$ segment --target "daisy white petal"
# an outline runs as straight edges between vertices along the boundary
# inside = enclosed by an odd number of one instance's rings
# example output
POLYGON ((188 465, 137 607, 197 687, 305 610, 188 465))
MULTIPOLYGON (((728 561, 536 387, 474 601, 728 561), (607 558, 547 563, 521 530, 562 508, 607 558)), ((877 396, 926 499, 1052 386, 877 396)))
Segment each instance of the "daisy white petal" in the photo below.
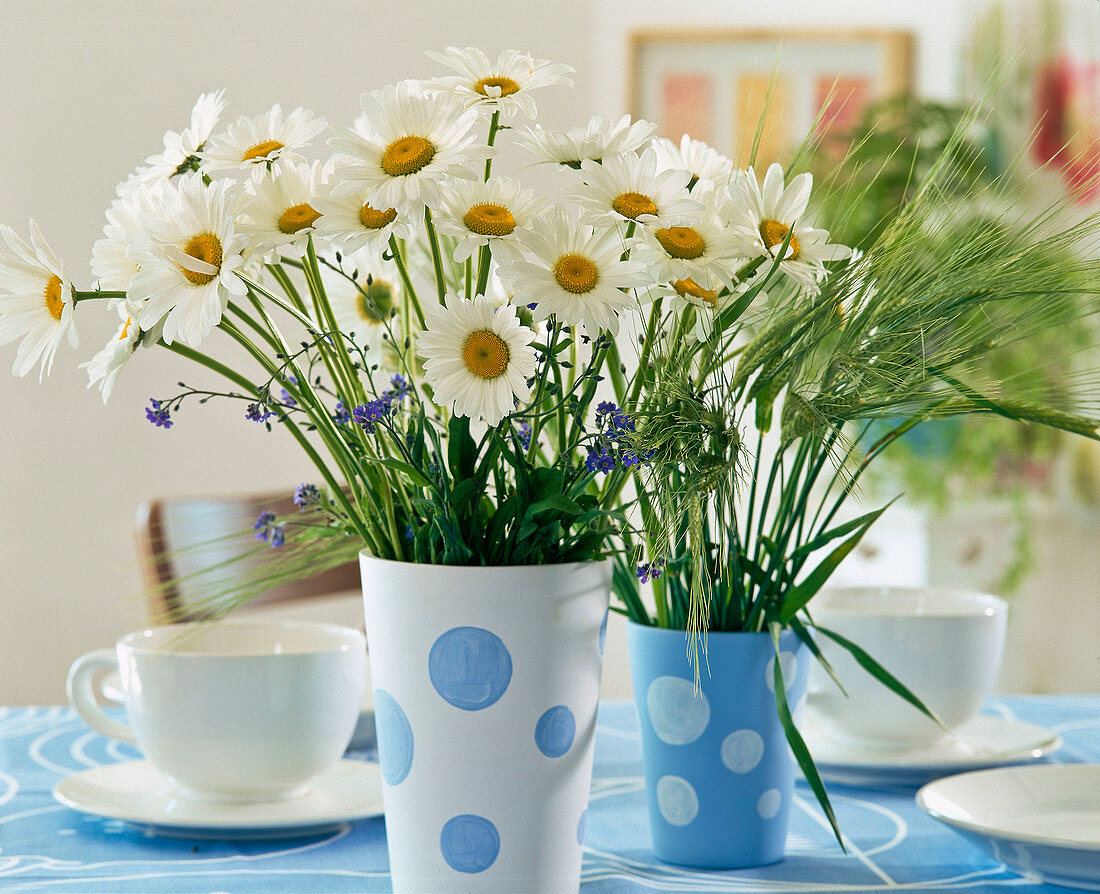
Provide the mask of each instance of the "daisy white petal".
POLYGON ((315 231, 347 252, 365 249, 380 257, 387 250, 391 235, 403 240, 413 238, 417 226, 407 213, 399 213, 394 207, 379 209, 371 205, 362 194, 333 195, 331 185, 319 195, 314 204, 321 216, 314 225, 315 231))
POLYGON ((309 236, 322 213, 315 207, 323 176, 321 162, 311 165, 287 163, 269 175, 263 170, 255 170, 246 187, 246 197, 237 229, 249 239, 247 253, 263 256, 273 254, 279 247, 290 246, 299 254, 303 253, 309 236))
POLYGON ((285 162, 301 162, 305 160, 300 151, 327 128, 326 122, 303 108, 297 108, 284 117, 280 105, 276 104, 267 113, 254 117, 241 117, 223 133, 211 137, 200 155, 201 160, 200 169, 203 173, 228 172, 241 173, 257 165, 274 168, 285 162))
POLYGON ((709 181, 716 186, 728 185, 732 181, 734 166, 731 159, 721 154, 704 142, 696 140, 685 134, 682 138, 679 146, 665 138, 654 139, 653 145, 658 155, 659 169, 687 170, 690 176, 687 188, 692 189, 699 180, 709 181))
POLYGON ((398 274, 394 263, 367 249, 362 249, 344 257, 338 266, 347 274, 324 265, 321 269, 326 292, 338 328, 366 353, 368 364, 390 365, 384 349, 391 340, 391 332, 400 332, 400 320, 395 316, 400 297, 398 274))
POLYGON ((606 225, 620 221, 634 222, 652 226, 673 226, 690 224, 704 211, 704 205, 690 196, 687 189, 690 173, 680 170, 664 170, 659 172, 656 151, 647 148, 641 155, 631 152, 607 158, 601 164, 588 159, 581 163, 584 185, 574 190, 570 197, 580 205, 588 222, 594 225, 606 225))
POLYGON ((798 175, 785 185, 782 167, 773 163, 766 172, 762 188, 752 168, 736 179, 729 191, 735 213, 731 220, 731 231, 746 257, 777 258, 785 242, 787 248, 778 268, 809 293, 816 294, 820 289, 819 283, 827 274, 824 263, 850 257, 851 250, 846 246, 828 243, 828 231, 814 227, 802 220, 806 212, 812 187, 812 176, 808 173, 798 175))
POLYGON ((530 389, 527 382, 535 373, 534 331, 520 323, 514 307, 509 305, 497 306, 480 294, 472 300, 447 295, 445 305, 435 305, 427 311, 428 328, 417 337, 417 351, 424 359, 425 374, 438 404, 452 405, 456 414, 482 420, 489 425, 496 425, 515 408, 516 402, 530 400, 530 389))
POLYGON ((141 337, 141 332, 136 322, 136 313, 126 302, 119 302, 118 311, 122 321, 117 332, 108 344, 89 361, 80 364, 80 368, 88 370, 90 388, 98 384, 104 404, 107 403, 121 370, 133 355, 141 337))
POLYGON ((197 167, 198 157, 226 105, 224 89, 200 95, 191 113, 190 126, 180 132, 168 131, 163 138, 164 150, 147 158, 137 177, 137 182, 144 184, 163 182, 197 167))
POLYGON ((622 260, 623 246, 621 236, 614 230, 596 230, 581 223, 560 204, 538 219, 520 236, 525 255, 512 257, 501 264, 499 275, 515 289, 515 302, 526 305, 535 304, 534 319, 541 320, 553 315, 559 322, 618 332, 619 314, 637 305, 629 290, 645 285, 644 266, 636 260, 622 260))
POLYGON ((703 204, 704 210, 691 226, 648 227, 643 230, 643 240, 634 251, 633 255, 646 263, 654 280, 661 283, 674 283, 681 280, 691 280, 702 290, 714 290, 733 285, 734 271, 743 257, 740 242, 728 231, 729 204, 713 188, 709 181, 699 181, 691 196, 703 204))
POLYGON ((532 120, 535 116, 535 105, 529 91, 551 85, 572 86, 572 81, 564 76, 573 71, 570 66, 545 60, 537 60, 529 55, 513 50, 506 50, 499 55, 495 63, 480 49, 448 47, 442 52, 427 52, 430 58, 458 72, 457 76, 442 77, 425 83, 426 89, 452 92, 468 107, 475 107, 489 114, 498 111, 506 118, 511 118, 521 111, 532 120))
POLYGON ((150 241, 134 253, 141 268, 130 282, 129 299, 143 302, 137 322, 142 330, 148 330, 163 320, 162 339, 169 344, 177 340, 194 348, 219 322, 231 296, 242 296, 246 290, 238 275, 244 264, 243 253, 248 240, 236 228, 239 200, 233 181, 223 181, 206 187, 200 174, 190 174, 176 180, 165 189, 159 215, 145 219, 150 241))
POLYGON ((578 169, 585 159, 597 161, 637 150, 649 141, 656 133, 657 124, 642 120, 631 122, 630 115, 625 115, 616 122, 598 117, 592 118, 586 126, 571 128, 564 132, 552 132, 536 128, 517 134, 515 142, 541 157, 543 161, 552 162, 578 169))
POLYGON ((73 323, 74 291, 72 284, 65 276, 60 261, 45 241, 36 223, 32 220, 29 225, 31 240, 30 245, 7 226, 0 226, 0 234, 7 246, 8 252, 0 251, 0 345, 20 340, 13 369, 14 375, 25 376, 36 364, 40 364, 40 378, 50 372, 55 354, 61 341, 66 338, 73 347, 77 347, 77 334, 73 323))
POLYGON ((493 177, 486 181, 464 181, 454 184, 454 188, 445 192, 442 211, 435 219, 438 232, 454 237, 457 241, 453 257, 456 262, 464 262, 479 247, 492 243, 496 254, 506 245, 514 245, 521 230, 529 226, 541 209, 543 203, 530 191, 523 190, 520 182, 509 178, 493 177))
POLYGON ((428 96, 417 81, 404 81, 362 96, 363 115, 354 130, 344 130, 330 140, 330 145, 348 158, 336 165, 333 196, 360 194, 374 209, 393 209, 413 215, 420 215, 424 207, 437 208, 441 205, 443 181, 477 179, 476 169, 493 152, 488 146, 474 145, 478 138, 474 129, 479 119, 476 109, 466 110, 458 100, 447 96, 428 96))

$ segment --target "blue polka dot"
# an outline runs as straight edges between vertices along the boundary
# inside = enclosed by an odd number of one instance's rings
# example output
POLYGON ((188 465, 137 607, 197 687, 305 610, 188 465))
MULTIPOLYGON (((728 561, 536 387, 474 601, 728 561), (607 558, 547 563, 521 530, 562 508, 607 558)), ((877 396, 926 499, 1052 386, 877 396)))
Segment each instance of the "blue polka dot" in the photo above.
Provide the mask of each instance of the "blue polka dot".
POLYGON ((551 708, 544 712, 537 722, 535 730, 535 741, 540 751, 547 756, 553 758, 560 757, 568 752, 575 738, 576 724, 573 712, 563 704, 551 708))
POLYGON ((381 772, 386 783, 390 785, 398 785, 406 778, 412 765, 414 746, 412 729, 405 713, 393 696, 385 690, 376 689, 374 693, 375 716, 381 772))
POLYGON ((493 864, 498 855, 500 847, 499 833, 493 823, 482 817, 469 814, 454 816, 443 825, 440 842, 441 852, 447 863, 456 871, 468 873, 476 873, 484 871, 493 864))
POLYGON ((576 835, 578 844, 583 846, 583 842, 585 831, 588 811, 586 808, 581 815, 578 822, 576 835))
POLYGON ((507 689, 512 675, 512 658, 500 638, 489 631, 479 627, 456 627, 443 633, 434 643, 429 654, 429 676, 434 688, 447 702, 461 709, 471 711, 483 709, 495 703, 507 689))
POLYGON ((605 613, 599 632, 599 651, 600 655, 604 655, 609 612, 609 608, 605 613))

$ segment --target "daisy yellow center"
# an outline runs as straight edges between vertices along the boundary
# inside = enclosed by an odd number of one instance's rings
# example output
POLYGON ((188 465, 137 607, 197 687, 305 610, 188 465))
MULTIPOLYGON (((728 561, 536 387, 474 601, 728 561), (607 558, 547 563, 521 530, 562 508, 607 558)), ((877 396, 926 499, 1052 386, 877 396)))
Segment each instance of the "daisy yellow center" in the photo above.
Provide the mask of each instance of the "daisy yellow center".
POLYGON ((251 161, 265 158, 272 153, 284 147, 283 143, 274 139, 260 142, 246 149, 242 156, 242 161, 251 161))
POLYGON ((490 330, 480 330, 471 333, 466 339, 462 351, 463 360, 468 370, 477 377, 489 380, 497 378, 504 373, 507 368, 510 356, 508 345, 499 335, 490 330))
POLYGON ((627 191, 616 197, 612 204, 613 209, 624 217, 635 220, 642 215, 657 215, 658 210, 652 199, 647 195, 631 191, 627 191))
POLYGON ((515 230, 516 224, 513 216, 507 207, 496 203, 484 202, 473 205, 464 215, 463 222, 469 230, 480 235, 491 236, 505 236, 510 234, 515 230))
POLYGON ((487 88, 499 88, 501 97, 510 95, 516 93, 520 90, 520 85, 514 80, 505 76, 495 76, 480 79, 475 86, 475 91, 483 95, 488 96, 487 88))
POLYGON ((383 228, 394 221, 397 217, 397 213, 395 209, 391 208, 384 210, 379 210, 374 208, 368 204, 364 204, 360 210, 359 215, 360 222, 365 229, 379 229, 383 228))
POLYGON ((558 259, 553 269, 555 280, 562 289, 573 294, 583 294, 589 292, 595 288, 599 280, 599 273, 595 264, 586 257, 576 254, 567 254, 558 259))
POLYGON ((670 227, 661 229, 655 233, 655 237, 667 254, 674 258, 687 260, 696 259, 703 255, 705 248, 704 238, 693 227, 670 227))
MULTIPOLYGON (((760 225, 760 235, 768 252, 776 246, 781 246, 791 229, 786 225, 774 220, 765 220, 760 225)), ((791 233, 786 260, 798 258, 800 248, 798 240, 794 233, 791 233)))
POLYGON ((128 317, 125 322, 125 323, 120 332, 117 340, 121 341, 128 339, 128 333, 129 329, 133 323, 132 318, 128 317))
POLYGON ((44 304, 54 319, 60 321, 62 317, 64 302, 62 298, 62 281, 59 276, 53 275, 48 281, 44 289, 44 304))
POLYGON ((690 296, 704 301, 713 307, 717 306, 717 291, 706 289, 700 286, 691 278, 674 281, 673 285, 679 295, 687 297, 690 296))
POLYGON ((311 226, 322 215, 308 203, 302 203, 286 209, 279 218, 278 225, 279 230, 285 234, 292 234, 311 226))
POLYGON ((381 166, 386 173, 392 176, 405 176, 418 172, 432 161, 436 151, 432 143, 423 137, 410 135, 397 139, 386 148, 381 160, 381 166))
POLYGON ((389 318, 395 303, 393 286, 385 281, 372 278, 365 288, 361 287, 356 302, 356 310, 359 318, 373 325, 378 325, 389 318))
MULTIPOLYGON (((183 249, 184 253, 192 257, 205 262, 220 270, 223 258, 222 246, 217 236, 209 233, 204 233, 192 237, 183 249)), ((186 279, 193 285, 205 285, 217 278, 217 273, 203 273, 189 270, 181 266, 180 269, 186 279)))

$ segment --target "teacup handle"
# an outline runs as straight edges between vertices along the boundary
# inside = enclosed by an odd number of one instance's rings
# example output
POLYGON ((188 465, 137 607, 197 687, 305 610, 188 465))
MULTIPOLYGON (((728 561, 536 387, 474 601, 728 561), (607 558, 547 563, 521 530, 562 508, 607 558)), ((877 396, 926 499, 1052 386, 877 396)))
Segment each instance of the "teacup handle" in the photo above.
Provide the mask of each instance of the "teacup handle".
POLYGON ((110 738, 135 744, 135 738, 129 726, 109 717, 97 701, 97 695, 102 693, 100 688, 95 685, 95 673, 103 668, 118 670, 118 658, 114 649, 102 649, 87 653, 74 661, 69 672, 66 685, 69 702, 85 722, 96 731, 110 738))

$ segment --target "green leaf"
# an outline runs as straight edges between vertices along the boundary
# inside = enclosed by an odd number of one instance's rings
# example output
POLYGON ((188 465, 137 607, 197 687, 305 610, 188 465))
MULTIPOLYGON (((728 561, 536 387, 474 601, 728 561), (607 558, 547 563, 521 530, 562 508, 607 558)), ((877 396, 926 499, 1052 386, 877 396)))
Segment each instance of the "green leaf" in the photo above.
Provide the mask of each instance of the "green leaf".
POLYGON ((816 594, 843 560, 856 547, 872 524, 894 502, 893 501, 864 517, 866 519, 852 535, 837 547, 800 583, 788 591, 782 603, 780 619, 784 624, 788 623, 816 594))
POLYGON ((836 674, 835 671, 822 652, 816 641, 803 624, 796 618, 792 618, 789 625, 802 642, 807 646, 813 655, 844 695, 848 695, 847 691, 836 674))
POLYGON ((792 718, 786 698, 786 689, 780 657, 780 641, 781 625, 772 621, 769 627, 775 653, 773 664, 773 679, 776 705, 782 727, 800 768, 817 799, 830 824, 835 836, 843 851, 847 852, 828 794, 810 753, 792 718))
POLYGON ((557 493, 543 498, 534 503, 528 508, 527 513, 531 515, 550 510, 557 510, 574 515, 581 514, 581 507, 571 499, 563 494, 557 493))
POLYGON ((477 448, 470 435, 470 419, 465 416, 453 415, 450 421, 448 431, 448 463, 453 479, 457 481, 473 477, 475 472, 476 456, 477 448))
POLYGON ((869 525, 875 521, 890 504, 886 506, 844 523, 835 527, 828 531, 821 534, 794 550, 790 556, 791 560, 803 559, 820 549, 833 540, 845 536, 865 524, 869 525))
POLYGON ((432 482, 420 471, 411 465, 395 458, 377 458, 369 461, 385 466, 408 476, 414 484, 424 487, 432 487, 432 482))
POLYGON ((838 643, 851 654, 857 663, 890 689, 935 722, 946 731, 951 732, 940 718, 914 693, 859 646, 834 631, 815 625, 814 629, 838 643))

